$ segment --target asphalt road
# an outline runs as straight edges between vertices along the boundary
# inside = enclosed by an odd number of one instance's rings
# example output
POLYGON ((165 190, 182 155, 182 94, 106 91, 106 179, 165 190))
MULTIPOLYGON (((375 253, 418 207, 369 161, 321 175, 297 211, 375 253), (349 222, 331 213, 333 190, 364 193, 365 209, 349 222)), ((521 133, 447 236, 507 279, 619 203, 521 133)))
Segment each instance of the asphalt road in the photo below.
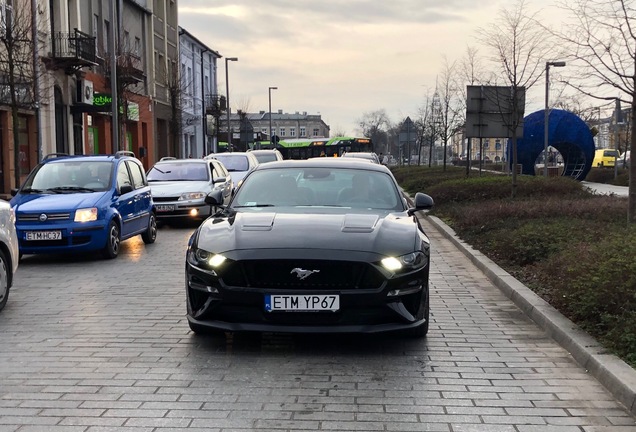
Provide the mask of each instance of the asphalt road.
POLYGON ((636 432, 635 418, 561 347, 534 324, 447 240, 427 224, 434 248, 431 273, 432 321, 428 338, 417 340, 388 335, 350 336, 264 334, 197 337, 190 332, 185 317, 184 278, 184 252, 191 228, 162 227, 155 245, 145 246, 139 237, 125 242, 119 259, 106 261, 96 256, 67 257, 27 256, 21 264, 7 306, 0 316, 0 432, 69 431, 73 432, 282 431, 329 430, 333 431, 554 432, 636 432))

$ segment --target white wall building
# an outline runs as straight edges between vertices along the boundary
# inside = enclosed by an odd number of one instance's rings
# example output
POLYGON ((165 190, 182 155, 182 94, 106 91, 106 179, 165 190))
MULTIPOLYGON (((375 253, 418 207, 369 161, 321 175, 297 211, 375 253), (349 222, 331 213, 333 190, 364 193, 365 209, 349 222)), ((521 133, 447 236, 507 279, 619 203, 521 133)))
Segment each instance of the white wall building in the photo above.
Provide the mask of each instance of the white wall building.
POLYGON ((209 119, 210 104, 215 103, 218 94, 217 81, 217 60, 222 56, 207 46, 182 27, 179 27, 182 98, 182 126, 180 150, 184 157, 199 158, 212 152, 216 135, 213 129, 214 122, 209 119))

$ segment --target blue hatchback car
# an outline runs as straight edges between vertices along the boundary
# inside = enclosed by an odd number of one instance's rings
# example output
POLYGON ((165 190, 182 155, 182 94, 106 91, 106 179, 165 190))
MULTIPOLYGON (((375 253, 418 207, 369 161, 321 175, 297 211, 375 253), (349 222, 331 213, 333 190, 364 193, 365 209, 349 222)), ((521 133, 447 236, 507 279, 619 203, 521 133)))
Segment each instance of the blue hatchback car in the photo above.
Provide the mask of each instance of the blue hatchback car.
POLYGON ((155 208, 142 164, 131 152, 118 152, 114 155, 74 156, 55 154, 47 156, 29 175, 20 189, 12 191, 11 206, 15 212, 20 254, 69 253, 92 251, 101 251, 105 258, 115 258, 119 253, 121 241, 140 234, 146 244, 154 243, 157 233, 155 208))

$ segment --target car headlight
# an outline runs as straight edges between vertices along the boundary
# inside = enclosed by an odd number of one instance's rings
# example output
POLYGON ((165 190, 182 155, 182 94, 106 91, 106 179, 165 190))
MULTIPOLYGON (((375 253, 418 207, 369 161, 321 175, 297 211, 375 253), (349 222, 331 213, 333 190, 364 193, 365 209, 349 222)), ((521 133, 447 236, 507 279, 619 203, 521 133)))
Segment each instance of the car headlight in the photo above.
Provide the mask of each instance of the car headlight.
POLYGON ((205 198, 206 194, 207 193, 201 192, 191 192, 189 193, 185 193, 180 196, 179 200, 183 201, 188 200, 192 200, 201 199, 205 198))
POLYGON ((226 257, 220 254, 216 254, 193 246, 189 250, 187 256, 187 260, 190 265, 210 274, 216 276, 217 274, 215 270, 217 270, 223 266, 227 259, 226 257))
POLYGON ((425 266, 427 262, 427 255, 420 251, 416 251, 411 253, 396 257, 387 257, 381 260, 381 265, 387 270, 392 272, 409 271, 416 270, 425 266))
POLYGON ((97 220, 98 212, 97 208, 94 207, 92 208, 77 209, 75 213, 74 222, 88 222, 97 220))

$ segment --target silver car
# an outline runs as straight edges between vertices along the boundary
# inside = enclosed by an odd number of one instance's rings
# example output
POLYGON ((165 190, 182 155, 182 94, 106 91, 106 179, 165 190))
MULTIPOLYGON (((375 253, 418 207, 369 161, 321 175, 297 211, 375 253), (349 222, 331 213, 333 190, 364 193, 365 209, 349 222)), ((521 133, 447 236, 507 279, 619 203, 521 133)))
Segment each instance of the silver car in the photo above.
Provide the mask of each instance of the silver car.
POLYGON ((222 163, 216 160, 163 158, 148 171, 147 177, 151 190, 153 200, 156 206, 158 220, 181 219, 204 219, 216 211, 204 202, 208 193, 217 190, 221 191, 224 198, 224 204, 228 203, 231 197, 233 186, 232 178, 222 163))
POLYGON ((259 162, 252 152, 227 152, 223 153, 214 153, 209 155, 204 159, 215 159, 221 161, 230 174, 234 183, 234 187, 238 188, 246 175, 259 165, 259 162))
POLYGON ((15 225, 15 216, 13 211, 8 202, 0 200, 0 311, 4 308, 8 300, 9 292, 13 282, 13 277, 18 268, 19 256, 18 242, 15 225))

